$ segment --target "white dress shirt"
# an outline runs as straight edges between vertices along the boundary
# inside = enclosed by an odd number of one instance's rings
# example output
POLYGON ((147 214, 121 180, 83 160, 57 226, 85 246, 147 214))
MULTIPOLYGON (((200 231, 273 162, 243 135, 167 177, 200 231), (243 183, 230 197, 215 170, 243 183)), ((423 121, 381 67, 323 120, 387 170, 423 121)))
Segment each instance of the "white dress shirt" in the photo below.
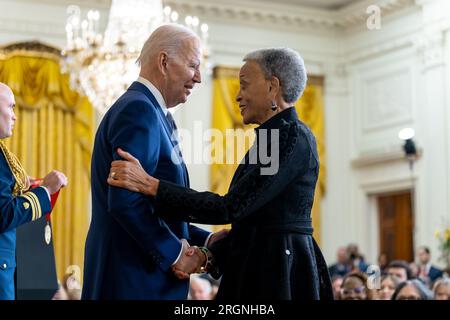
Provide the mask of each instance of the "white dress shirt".
POLYGON ((153 95, 157 101, 161 108, 165 116, 167 116, 168 110, 166 103, 160 91, 148 80, 142 77, 138 77, 137 82, 138 82, 146 86, 153 95))

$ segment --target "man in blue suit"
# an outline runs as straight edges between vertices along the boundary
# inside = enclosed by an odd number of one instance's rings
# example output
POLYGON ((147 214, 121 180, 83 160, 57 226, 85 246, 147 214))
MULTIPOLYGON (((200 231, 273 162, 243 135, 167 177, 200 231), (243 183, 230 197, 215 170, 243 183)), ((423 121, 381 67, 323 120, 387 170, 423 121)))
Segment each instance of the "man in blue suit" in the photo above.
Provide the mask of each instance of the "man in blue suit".
MULTIPOLYGON (((14 154, 8 150, 4 142, 0 140, 0 300, 15 300, 15 294, 14 275, 16 264, 16 228, 23 224, 36 220, 40 218, 51 211, 50 195, 54 193, 67 184, 67 179, 61 172, 53 171, 46 176, 41 187, 30 190, 30 180, 21 164, 14 154)), ((4 139, 11 136, 16 119, 14 111, 15 101, 13 93, 9 87, 0 82, 0 139, 4 139)))
POLYGON ((431 252, 429 248, 425 246, 420 246, 417 250, 417 256, 419 271, 418 277, 422 279, 426 283, 432 285, 434 281, 443 276, 443 271, 436 267, 431 264, 431 252))
POLYGON ((141 69, 140 76, 112 106, 103 119, 96 134, 92 162, 92 218, 86 242, 84 274, 82 299, 187 299, 189 280, 180 280, 174 275, 174 271, 191 262, 200 263, 202 254, 197 247, 189 248, 189 244, 203 246, 217 240, 220 234, 213 234, 210 238, 208 232, 186 223, 160 218, 165 208, 155 208, 151 199, 139 193, 109 186, 107 182, 111 162, 120 158, 116 150, 120 148, 134 154, 148 173, 184 186, 189 186, 187 169, 177 146, 178 142, 175 132, 176 126, 168 109, 185 102, 194 85, 201 82, 200 67, 200 41, 197 35, 189 29, 174 25, 165 25, 155 30, 144 45, 139 58, 141 69))

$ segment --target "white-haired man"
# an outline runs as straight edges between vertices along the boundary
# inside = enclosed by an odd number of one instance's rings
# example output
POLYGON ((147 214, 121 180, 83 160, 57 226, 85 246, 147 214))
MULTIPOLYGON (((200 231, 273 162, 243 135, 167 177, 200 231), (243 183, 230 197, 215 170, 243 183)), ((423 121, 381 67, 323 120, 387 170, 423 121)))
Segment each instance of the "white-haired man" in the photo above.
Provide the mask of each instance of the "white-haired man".
POLYGON ((212 300, 213 296, 212 286, 209 280, 200 277, 196 275, 194 275, 190 277, 190 287, 189 292, 190 300, 212 300))
POLYGON ((196 84, 201 82, 200 67, 201 51, 199 38, 193 31, 178 25, 164 25, 154 31, 144 45, 139 58, 141 67, 140 76, 114 104, 103 118, 96 135, 92 161, 92 219, 86 243, 83 293, 82 299, 187 299, 189 281, 174 277, 173 270, 184 269, 186 265, 199 265, 203 254, 197 247, 189 247, 189 243, 198 246, 212 243, 224 233, 219 233, 209 237, 210 233, 186 223, 162 218, 165 208, 156 208, 151 199, 143 195, 107 184, 110 163, 114 160, 121 159, 117 152, 118 148, 134 153, 146 171, 183 186, 189 186, 187 169, 177 147, 178 142, 174 133, 176 126, 168 109, 185 102, 196 84))

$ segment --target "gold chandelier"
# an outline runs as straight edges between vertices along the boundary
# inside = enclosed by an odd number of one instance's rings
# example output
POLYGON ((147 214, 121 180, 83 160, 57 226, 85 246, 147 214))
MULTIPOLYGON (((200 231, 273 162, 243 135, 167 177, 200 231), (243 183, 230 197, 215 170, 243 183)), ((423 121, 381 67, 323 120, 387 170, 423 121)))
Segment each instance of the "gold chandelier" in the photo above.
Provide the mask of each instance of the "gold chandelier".
MULTIPOLYGON (((66 25, 67 44, 62 53, 62 70, 70 75, 71 86, 81 93, 86 95, 100 115, 103 115, 112 104, 128 87, 137 78, 139 71, 136 61, 142 46, 152 31, 162 24, 169 23, 178 23, 179 14, 168 7, 163 7, 161 0, 112 0, 108 23, 104 34, 100 33, 99 26, 100 15, 98 10, 89 10, 86 19, 81 20, 81 11, 78 6, 72 5, 67 8, 68 17, 66 25)), ((209 56, 208 39, 208 24, 200 24, 198 17, 186 16, 184 20, 184 24, 200 35, 202 42, 204 59, 209 56)))

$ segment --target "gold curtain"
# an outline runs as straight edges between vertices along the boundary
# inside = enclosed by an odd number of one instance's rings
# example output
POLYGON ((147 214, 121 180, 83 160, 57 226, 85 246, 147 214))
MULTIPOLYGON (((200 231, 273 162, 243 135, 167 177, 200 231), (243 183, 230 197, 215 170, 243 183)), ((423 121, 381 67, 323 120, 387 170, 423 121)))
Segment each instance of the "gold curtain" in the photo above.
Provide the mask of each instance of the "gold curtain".
POLYGON ((58 276, 60 280, 69 267, 81 270, 83 263, 85 238, 89 221, 90 203, 90 164, 94 125, 93 109, 88 100, 70 89, 68 77, 61 74, 58 57, 48 53, 19 50, 15 50, 0 54, 0 81, 11 87, 15 95, 17 120, 12 138, 5 140, 8 146, 18 157, 30 176, 43 177, 53 169, 60 170, 68 177, 69 185, 61 191, 55 209, 52 213, 53 236, 58 276))
POLYGON ((214 68, 213 91, 213 103, 212 128, 221 131, 224 137, 226 137, 226 129, 235 129, 236 136, 226 138, 221 141, 213 141, 212 156, 218 161, 213 161, 210 168, 210 191, 223 195, 227 193, 233 175, 239 163, 253 142, 254 138, 253 126, 243 124, 238 103, 235 98, 239 90, 239 84, 238 69, 221 67, 223 68, 214 68))
MULTIPOLYGON (((220 130, 225 137, 226 129, 242 129, 241 133, 234 140, 231 146, 223 141, 222 145, 217 142, 213 143, 213 157, 221 158, 225 159, 226 153, 237 150, 243 150, 244 154, 237 153, 237 160, 232 164, 222 164, 225 160, 220 163, 213 162, 210 168, 210 190, 222 195, 226 193, 234 173, 240 161, 250 146, 254 139, 253 126, 242 125, 242 116, 241 116, 238 104, 235 99, 239 88, 239 69, 226 67, 216 67, 214 70, 213 85, 213 97, 212 128, 220 130)), ((325 180, 326 172, 325 157, 324 134, 323 89, 322 78, 314 77, 310 77, 308 84, 303 95, 295 105, 297 111, 301 120, 310 127, 315 136, 317 141, 320 163, 320 170, 319 179, 316 190, 314 205, 312 212, 314 232, 315 239, 320 243, 320 201, 325 192, 325 188, 326 184, 325 180)), ((220 229, 224 226, 213 226, 214 232, 220 229)))
POLYGON ((318 152, 319 156, 320 166, 318 181, 315 192, 314 203, 312 210, 312 217, 314 232, 314 237, 320 245, 321 236, 320 232, 321 228, 321 212, 320 207, 322 198, 325 194, 326 188, 326 171, 324 133, 324 115, 323 92, 323 83, 322 78, 314 77, 309 77, 308 84, 302 96, 295 104, 299 117, 312 131, 316 139, 318 152))

